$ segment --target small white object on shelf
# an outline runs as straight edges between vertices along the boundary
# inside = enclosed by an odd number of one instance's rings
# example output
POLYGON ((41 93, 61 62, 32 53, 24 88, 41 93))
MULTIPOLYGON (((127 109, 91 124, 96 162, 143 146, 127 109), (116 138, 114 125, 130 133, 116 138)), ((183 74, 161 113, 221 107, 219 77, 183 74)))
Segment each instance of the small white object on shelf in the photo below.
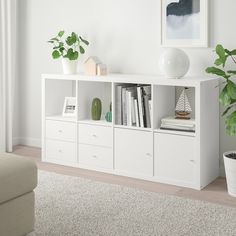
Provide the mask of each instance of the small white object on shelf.
POLYGON ((75 97, 65 97, 63 109, 62 115, 66 117, 76 117, 77 108, 77 104, 76 99, 75 97))
POLYGON ((96 72, 98 76, 103 76, 107 75, 107 66, 104 64, 97 64, 97 72, 96 72))
POLYGON ((160 70, 163 75, 168 78, 180 78, 182 77, 188 72, 190 64, 189 58, 186 53, 182 50, 177 48, 168 48, 162 53, 159 60, 159 64, 160 70))
POLYGON ((63 73, 68 75, 71 74, 76 74, 77 72, 77 70, 78 60, 70 60, 67 58, 62 58, 62 61, 63 73))
POLYGON ((189 120, 183 119, 178 119, 174 117, 168 117, 161 119, 161 124, 160 129, 167 130, 182 131, 191 132, 195 132, 195 119, 187 119, 189 120))
POLYGON ((187 120, 190 119, 190 114, 191 116, 192 109, 189 102, 186 92, 185 91, 189 88, 184 88, 182 91, 180 96, 176 105, 175 112, 177 120, 178 119, 183 119, 187 120))
POLYGON ((101 64, 101 62, 99 58, 95 56, 93 56, 89 57, 84 63, 85 67, 85 74, 91 76, 96 76, 97 74, 97 65, 100 64, 101 64))

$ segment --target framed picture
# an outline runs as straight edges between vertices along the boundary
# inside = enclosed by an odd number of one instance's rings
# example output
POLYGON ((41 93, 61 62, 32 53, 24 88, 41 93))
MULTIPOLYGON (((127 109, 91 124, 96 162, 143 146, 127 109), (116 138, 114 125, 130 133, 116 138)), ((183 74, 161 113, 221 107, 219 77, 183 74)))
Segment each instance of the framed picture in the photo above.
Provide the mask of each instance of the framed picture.
POLYGON ((77 104, 76 99, 75 97, 65 97, 63 109, 63 111, 62 115, 68 117, 76 117, 76 113, 77 111, 76 106, 77 108, 76 102, 77 104))
POLYGON ((208 0, 161 0, 161 46, 180 47, 208 47, 208 0))

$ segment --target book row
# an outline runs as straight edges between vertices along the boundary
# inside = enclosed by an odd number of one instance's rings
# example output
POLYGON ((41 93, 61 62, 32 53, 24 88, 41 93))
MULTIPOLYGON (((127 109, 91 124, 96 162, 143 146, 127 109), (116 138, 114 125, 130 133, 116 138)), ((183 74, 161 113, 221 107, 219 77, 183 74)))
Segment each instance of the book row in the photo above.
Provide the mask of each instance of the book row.
POLYGON ((144 128, 151 128, 152 124, 151 117, 152 111, 151 85, 129 85, 117 85, 116 88, 116 105, 115 103, 116 123, 117 125, 134 126, 144 128))

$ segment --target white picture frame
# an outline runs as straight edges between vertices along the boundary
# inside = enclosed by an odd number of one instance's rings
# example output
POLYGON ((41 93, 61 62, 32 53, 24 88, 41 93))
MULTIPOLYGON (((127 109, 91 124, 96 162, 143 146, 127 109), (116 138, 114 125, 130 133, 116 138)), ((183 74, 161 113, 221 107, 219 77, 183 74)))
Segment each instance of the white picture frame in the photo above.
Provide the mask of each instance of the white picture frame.
POLYGON ((190 1, 200 1, 200 9, 199 13, 193 13, 188 15, 182 16, 171 15, 167 16, 167 8, 171 3, 176 4, 180 4, 180 2, 185 0, 161 0, 160 9, 161 7, 161 46, 166 47, 208 47, 208 0, 187 0, 190 1), (190 27, 191 24, 197 27, 190 27), (188 26, 191 30, 188 32, 188 26), (183 34, 189 34, 187 37, 183 34), (175 29, 175 24, 176 26, 177 29, 175 29))
POLYGON ((62 116, 65 117, 76 117, 77 111, 77 101, 75 97, 65 97, 64 102, 62 116))

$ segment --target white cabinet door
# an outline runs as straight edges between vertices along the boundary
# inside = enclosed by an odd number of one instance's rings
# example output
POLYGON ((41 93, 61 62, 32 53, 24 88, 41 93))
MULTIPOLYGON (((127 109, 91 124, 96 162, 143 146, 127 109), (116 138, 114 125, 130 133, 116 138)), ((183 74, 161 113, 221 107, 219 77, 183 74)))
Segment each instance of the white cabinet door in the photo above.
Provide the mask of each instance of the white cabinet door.
POLYGON ((154 162, 155 164, 154 175, 158 177, 165 182, 182 185, 185 186, 189 184, 191 185, 195 183, 196 170, 197 162, 196 156, 195 137, 184 136, 159 133, 154 134, 154 162))
POLYGON ((147 177, 153 176, 153 137, 151 132, 140 131, 124 129, 115 128, 115 137, 114 135, 115 141, 115 170, 120 171, 133 175, 132 174, 143 176, 149 176, 147 177))

